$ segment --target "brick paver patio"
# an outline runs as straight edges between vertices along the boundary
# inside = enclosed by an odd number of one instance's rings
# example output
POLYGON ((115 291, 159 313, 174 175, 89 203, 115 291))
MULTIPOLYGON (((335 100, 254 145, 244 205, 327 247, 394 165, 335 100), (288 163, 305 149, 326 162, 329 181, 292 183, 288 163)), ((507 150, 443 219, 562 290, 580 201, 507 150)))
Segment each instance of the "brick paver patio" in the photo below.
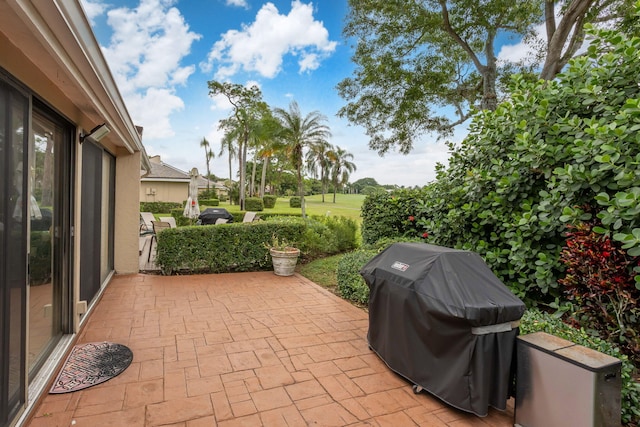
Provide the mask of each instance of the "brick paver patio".
POLYGON ((366 337, 368 324, 367 313, 300 276, 279 277, 270 272, 177 276, 141 275, 115 276, 78 337, 78 342, 111 341, 127 345, 134 352, 134 361, 124 373, 106 382, 84 390, 65 394, 47 395, 36 410, 29 426, 175 426, 190 427, 213 426, 513 426, 513 405, 506 412, 492 411, 484 419, 454 409, 425 393, 413 394, 411 384, 395 374, 368 348, 366 337))

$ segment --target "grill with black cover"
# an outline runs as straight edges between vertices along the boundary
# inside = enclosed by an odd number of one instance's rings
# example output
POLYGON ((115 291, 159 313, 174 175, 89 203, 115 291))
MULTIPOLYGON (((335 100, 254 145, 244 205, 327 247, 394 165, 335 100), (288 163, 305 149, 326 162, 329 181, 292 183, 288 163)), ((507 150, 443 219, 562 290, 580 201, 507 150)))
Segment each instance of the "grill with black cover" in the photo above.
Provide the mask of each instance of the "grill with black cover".
POLYGON ((373 258, 360 271, 370 290, 368 344, 390 368, 413 383, 415 390, 424 389, 456 408, 482 416, 487 416, 489 406, 503 410, 512 391, 513 378, 514 347, 519 323, 526 306, 492 272, 477 253, 421 243, 395 243, 373 258))
POLYGON ((233 217, 226 209, 222 208, 207 208, 198 216, 198 220, 199 224, 204 225, 208 225, 215 224, 216 220, 220 218, 229 220, 227 222, 233 222, 233 217))

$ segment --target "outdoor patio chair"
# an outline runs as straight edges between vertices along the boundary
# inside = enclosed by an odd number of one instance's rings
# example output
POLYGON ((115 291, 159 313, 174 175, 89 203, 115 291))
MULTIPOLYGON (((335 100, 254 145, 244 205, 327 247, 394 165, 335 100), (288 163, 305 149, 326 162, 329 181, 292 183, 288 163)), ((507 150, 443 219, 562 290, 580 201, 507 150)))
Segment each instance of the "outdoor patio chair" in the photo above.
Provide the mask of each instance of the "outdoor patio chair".
POLYGON ((170 224, 171 228, 175 228, 177 227, 176 220, 174 217, 159 217, 159 220, 162 222, 166 222, 170 224))
POLYGON ((246 211, 243 218, 243 223, 250 222, 257 220, 257 216, 256 212, 246 211))
POLYGON ((151 261, 150 260, 153 244, 154 240, 158 241, 157 240, 157 236, 160 231, 167 229, 172 228, 170 223, 169 222, 159 221, 152 221, 151 220, 153 233, 150 240, 148 258, 147 262, 151 261))
POLYGON ((140 233, 141 235, 153 233, 153 226, 152 222, 156 220, 154 216, 151 212, 140 212, 140 233))

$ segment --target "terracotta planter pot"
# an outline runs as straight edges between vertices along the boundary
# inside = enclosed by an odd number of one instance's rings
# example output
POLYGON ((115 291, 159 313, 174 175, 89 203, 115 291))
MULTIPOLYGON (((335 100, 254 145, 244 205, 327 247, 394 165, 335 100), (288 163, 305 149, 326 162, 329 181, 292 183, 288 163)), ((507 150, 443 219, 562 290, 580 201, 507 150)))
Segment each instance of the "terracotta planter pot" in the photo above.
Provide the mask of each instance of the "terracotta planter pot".
POLYGON ((275 274, 281 276, 290 276, 294 274, 295 268, 301 250, 291 247, 284 250, 277 250, 273 248, 270 249, 270 253, 272 257, 272 261, 275 274))

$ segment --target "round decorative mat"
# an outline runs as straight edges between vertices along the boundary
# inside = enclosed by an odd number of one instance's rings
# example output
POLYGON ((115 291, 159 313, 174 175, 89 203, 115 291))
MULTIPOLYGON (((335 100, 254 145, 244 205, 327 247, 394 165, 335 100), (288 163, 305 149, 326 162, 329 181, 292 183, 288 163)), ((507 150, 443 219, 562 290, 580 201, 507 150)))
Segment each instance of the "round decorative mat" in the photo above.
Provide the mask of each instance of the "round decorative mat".
POLYGON ((108 342, 93 342, 74 346, 62 369, 49 392, 55 394, 77 391, 106 381, 122 373, 132 362, 133 354, 129 348, 120 344, 108 342))

